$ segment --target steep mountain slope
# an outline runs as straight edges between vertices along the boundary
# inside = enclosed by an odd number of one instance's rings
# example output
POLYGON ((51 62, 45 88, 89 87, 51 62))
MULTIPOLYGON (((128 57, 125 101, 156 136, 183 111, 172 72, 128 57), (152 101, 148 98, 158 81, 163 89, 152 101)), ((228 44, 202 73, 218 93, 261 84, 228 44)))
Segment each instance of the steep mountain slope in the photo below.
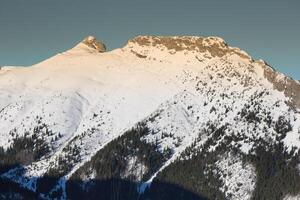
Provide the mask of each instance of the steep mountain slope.
POLYGON ((256 61, 240 49, 229 47, 222 38, 212 37, 205 38, 191 36, 171 37, 139 36, 131 40, 122 48, 107 52, 104 44, 90 36, 70 50, 31 67, 3 67, 0 71, 0 115, 1 177, 5 180, 13 181, 44 198, 78 199, 82 198, 97 199, 101 193, 103 199, 116 198, 126 194, 126 199, 252 199, 273 199, 291 198, 300 192, 299 176, 300 120, 300 84, 276 71, 262 61, 256 61), (178 187, 192 193, 180 191, 178 187), (275 187, 277 192, 271 193, 275 187))

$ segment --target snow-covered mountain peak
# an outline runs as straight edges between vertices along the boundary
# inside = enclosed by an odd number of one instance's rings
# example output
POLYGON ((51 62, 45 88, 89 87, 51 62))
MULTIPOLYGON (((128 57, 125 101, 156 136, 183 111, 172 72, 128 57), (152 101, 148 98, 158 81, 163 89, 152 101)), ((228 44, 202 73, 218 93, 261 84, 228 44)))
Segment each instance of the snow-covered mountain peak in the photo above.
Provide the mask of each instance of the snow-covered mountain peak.
MULTIPOLYGON (((226 143, 228 149, 237 149, 246 155, 254 152, 258 141, 275 141, 280 139, 289 149, 295 148, 300 149, 300 113, 295 109, 300 109, 300 84, 278 72, 261 60, 255 61, 245 52, 237 48, 230 47, 223 39, 216 37, 176 36, 139 36, 130 40, 125 47, 106 52, 105 45, 90 35, 73 48, 46 60, 31 67, 5 67, 0 70, 0 92, 1 96, 0 107, 0 147, 6 150, 13 146, 17 139, 28 138, 42 145, 34 149, 38 154, 28 162, 19 161, 25 166, 8 171, 1 175, 33 191, 50 196, 59 188, 66 193, 66 181, 81 169, 90 169, 87 163, 112 142, 123 136, 127 142, 126 132, 139 124, 144 124, 149 131, 135 137, 130 136, 129 141, 137 141, 155 149, 156 154, 163 155, 165 160, 153 168, 138 160, 136 156, 124 156, 125 161, 129 163, 121 177, 126 177, 135 171, 149 171, 142 181, 151 182, 158 174, 166 169, 189 149, 201 148, 210 152, 226 143), (52 176, 54 171, 60 179, 48 187, 50 191, 40 191, 42 177, 52 176), (133 166, 139 166, 135 170, 133 166)), ((229 165, 228 159, 233 161, 238 169, 249 177, 254 177, 254 168, 250 165, 244 169, 240 160, 229 156, 219 160, 217 167, 229 165)), ((253 190, 255 180, 245 183, 246 190, 253 190)), ((232 189, 238 195, 243 194, 237 190, 232 189)), ((95 177, 91 171, 88 177, 95 177)), ((135 176, 141 184, 141 177, 135 176)), ((221 173, 227 174, 225 167, 221 173)), ((224 178, 224 182, 231 182, 224 178)), ((62 194, 62 199, 67 198, 62 194)))

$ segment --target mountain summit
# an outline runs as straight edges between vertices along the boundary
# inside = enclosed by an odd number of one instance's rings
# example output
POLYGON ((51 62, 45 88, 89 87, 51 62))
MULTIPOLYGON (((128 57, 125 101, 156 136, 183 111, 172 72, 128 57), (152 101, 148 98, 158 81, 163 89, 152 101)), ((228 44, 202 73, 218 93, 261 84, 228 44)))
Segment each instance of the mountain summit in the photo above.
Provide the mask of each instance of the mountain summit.
POLYGON ((276 71, 265 62, 260 60, 254 60, 240 48, 230 47, 222 38, 214 37, 182 36, 138 36, 128 41, 125 46, 108 52, 104 44, 90 36, 70 50, 48 59, 31 67, 6 67, 0 71, 0 164, 2 197, 18 196, 47 199, 116 199, 121 198, 125 200, 144 199, 158 200, 179 199, 300 199, 299 151, 300 147, 300 83, 276 71))
POLYGON ((98 51, 102 53, 106 51, 106 47, 103 43, 99 41, 93 36, 89 36, 85 38, 82 42, 84 44, 92 48, 97 50, 98 51))

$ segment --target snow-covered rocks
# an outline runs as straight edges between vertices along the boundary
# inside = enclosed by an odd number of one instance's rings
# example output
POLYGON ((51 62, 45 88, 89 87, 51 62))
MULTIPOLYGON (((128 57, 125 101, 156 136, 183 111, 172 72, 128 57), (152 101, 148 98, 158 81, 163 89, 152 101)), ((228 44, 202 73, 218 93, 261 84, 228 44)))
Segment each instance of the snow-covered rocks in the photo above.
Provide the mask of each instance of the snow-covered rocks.
POLYGON ((106 47, 103 43, 99 41, 93 36, 89 36, 85 38, 82 42, 83 43, 92 48, 93 48, 102 53, 106 51, 106 47))

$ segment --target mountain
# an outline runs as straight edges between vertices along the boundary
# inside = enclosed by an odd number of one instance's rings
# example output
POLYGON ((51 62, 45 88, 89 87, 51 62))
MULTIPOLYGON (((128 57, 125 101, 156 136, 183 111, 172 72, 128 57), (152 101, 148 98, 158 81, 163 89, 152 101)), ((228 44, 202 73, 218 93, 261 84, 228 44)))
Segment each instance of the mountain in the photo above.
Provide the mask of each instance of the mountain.
POLYGON ((2 199, 131 199, 155 200, 165 199, 300 199, 299 149, 300 145, 300 83, 274 70, 263 60, 254 60, 244 51, 227 45, 223 39, 215 37, 177 36, 139 36, 132 39, 122 48, 107 51, 105 45, 90 35, 73 48, 30 67, 1 67, 0 72, 0 165, 1 181, 0 194, 2 199))

